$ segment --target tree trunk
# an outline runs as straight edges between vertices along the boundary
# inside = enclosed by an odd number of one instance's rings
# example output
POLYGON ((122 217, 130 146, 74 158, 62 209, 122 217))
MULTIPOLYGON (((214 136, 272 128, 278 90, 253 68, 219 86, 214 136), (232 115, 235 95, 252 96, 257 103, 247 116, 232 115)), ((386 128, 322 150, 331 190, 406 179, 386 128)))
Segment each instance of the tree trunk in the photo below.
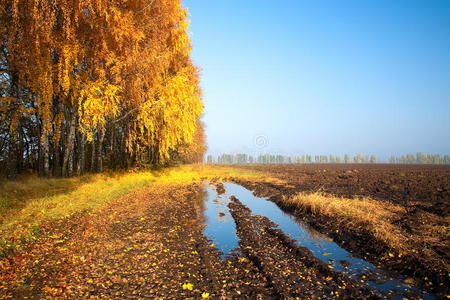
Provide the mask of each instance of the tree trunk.
POLYGON ((16 169, 18 173, 21 173, 24 169, 24 159, 25 145, 24 136, 22 128, 17 128, 18 132, 17 134, 18 138, 16 145, 16 154, 17 160, 16 169))
POLYGON ((49 143, 47 134, 43 131, 40 138, 40 145, 39 154, 40 158, 39 171, 39 176, 42 177, 49 177, 49 143))
POLYGON ((18 140, 17 136, 19 127, 19 121, 13 119, 18 118, 16 111, 20 95, 20 88, 19 77, 17 72, 13 72, 8 74, 11 82, 10 86, 11 88, 10 95, 15 98, 15 102, 13 103, 13 107, 14 111, 9 130, 8 156, 7 167, 7 179, 15 180, 18 172, 17 168, 18 162, 17 160, 18 140))
POLYGON ((68 131, 66 138, 64 155, 63 160, 62 171, 62 175, 65 177, 71 177, 73 174, 73 157, 74 143, 75 133, 76 117, 76 113, 72 111, 70 119, 67 125, 68 131))
POLYGON ((67 173, 68 177, 72 177, 74 172, 73 173, 74 167, 74 154, 73 139, 72 141, 72 146, 70 151, 69 152, 68 162, 67 169, 67 173))
POLYGON ((52 173, 54 177, 62 177, 61 152, 61 145, 64 140, 63 131, 64 133, 63 122, 59 119, 62 118, 63 109, 63 106, 59 98, 55 99, 56 103, 53 107, 53 119, 54 117, 53 124, 53 154, 52 167, 53 171, 52 173))
POLYGON ((90 171, 91 173, 95 173, 96 169, 95 167, 96 157, 96 152, 95 137, 95 133, 94 136, 92 140, 92 144, 91 159, 90 171))
POLYGON ((126 152, 125 145, 125 135, 122 131, 121 135, 120 144, 120 152, 117 157, 119 157, 121 162, 120 165, 122 169, 127 169, 128 167, 128 153, 126 152))
POLYGON ((60 140, 58 141, 54 141, 53 146, 53 151, 52 170, 52 175, 55 177, 61 177, 61 171, 60 152, 60 140))
POLYGON ((96 151, 96 170, 98 173, 102 173, 103 171, 103 154, 102 152, 104 136, 105 136, 105 131, 103 130, 101 130, 99 134, 99 139, 96 151))
POLYGON ((7 178, 11 180, 12 180, 16 179, 18 171, 17 166, 17 156, 18 158, 17 151, 17 141, 16 134, 11 132, 10 136, 9 145, 9 149, 7 165, 7 178))
POLYGON ((110 149, 109 164, 110 169, 116 170, 115 157, 116 157, 115 154, 115 128, 114 124, 112 124, 111 129, 110 139, 111 139, 110 149))
POLYGON ((151 163, 153 167, 159 167, 161 163, 160 159, 159 150, 158 142, 157 140, 154 146, 152 146, 152 161, 151 163))
MULTIPOLYGON (((38 151, 37 166, 38 175, 39 177, 43 177, 43 159, 42 142, 42 134, 39 134, 39 144, 37 150, 38 151)), ((42 129, 40 129, 40 132, 42 132, 42 129)))
POLYGON ((80 132, 78 133, 79 137, 79 150, 77 168, 77 173, 79 177, 85 173, 85 149, 86 139, 83 133, 80 132))

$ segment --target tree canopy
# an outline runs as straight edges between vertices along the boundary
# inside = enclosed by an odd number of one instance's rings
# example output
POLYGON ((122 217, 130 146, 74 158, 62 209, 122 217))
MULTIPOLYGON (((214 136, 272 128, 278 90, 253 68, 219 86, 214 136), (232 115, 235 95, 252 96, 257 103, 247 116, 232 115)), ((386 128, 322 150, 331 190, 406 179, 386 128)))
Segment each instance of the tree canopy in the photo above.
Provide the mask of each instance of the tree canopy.
POLYGON ((186 162, 188 156, 197 160, 205 151, 204 138, 195 140, 202 145, 190 146, 196 136, 203 135, 203 129, 199 120, 203 109, 202 96, 199 86, 199 70, 194 66, 190 57, 191 43, 188 32, 187 10, 183 8, 179 0, 107 0, 88 1, 84 0, 39 1, 33 0, 2 0, 0 11, 0 111, 1 161, 6 162, 8 172, 11 176, 27 168, 34 168, 43 176, 72 176, 76 171, 79 175, 89 169, 93 172, 101 172, 105 161, 113 168, 120 167, 126 168, 138 164, 162 164, 181 157, 189 149, 198 153, 184 156, 186 162))

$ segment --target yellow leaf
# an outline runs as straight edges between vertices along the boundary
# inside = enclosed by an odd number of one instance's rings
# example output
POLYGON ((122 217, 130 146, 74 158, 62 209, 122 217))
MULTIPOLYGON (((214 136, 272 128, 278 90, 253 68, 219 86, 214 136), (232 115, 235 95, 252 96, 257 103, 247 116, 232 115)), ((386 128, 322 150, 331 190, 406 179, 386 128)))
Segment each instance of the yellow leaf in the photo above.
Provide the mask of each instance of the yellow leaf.
POLYGON ((408 278, 404 280, 404 283, 410 284, 414 284, 414 280, 412 278, 408 278))

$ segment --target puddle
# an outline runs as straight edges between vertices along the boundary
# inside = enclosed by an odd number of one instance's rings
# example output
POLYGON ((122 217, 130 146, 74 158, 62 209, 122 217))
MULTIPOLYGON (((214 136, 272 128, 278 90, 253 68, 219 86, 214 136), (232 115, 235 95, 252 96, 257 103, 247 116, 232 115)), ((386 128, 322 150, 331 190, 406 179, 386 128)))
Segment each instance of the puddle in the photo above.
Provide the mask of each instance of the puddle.
MULTIPOLYGON (((392 294, 398 294, 400 300, 402 292, 411 291, 419 292, 415 287, 402 281, 393 279, 385 275, 382 271, 372 264, 362 259, 354 257, 347 251, 339 246, 326 236, 315 231, 310 227, 289 214, 285 213, 274 203, 264 198, 255 197, 252 192, 239 185, 231 183, 224 183, 226 194, 218 195, 214 186, 209 185, 205 186, 204 208, 205 224, 204 235, 213 241, 218 249, 223 252, 222 259, 232 253, 234 249, 239 248, 235 224, 227 206, 230 196, 235 196, 255 214, 265 216, 277 224, 282 231, 291 238, 295 240, 297 244, 310 249, 317 258, 330 265, 335 270, 341 272, 358 281, 362 279, 372 287, 380 291, 392 294), (369 275, 371 280, 368 280, 369 275)), ((420 296, 426 299, 436 299, 432 296, 420 293, 420 296)))
POLYGON ((207 185, 204 190, 204 221, 206 226, 203 231, 204 235, 215 243, 215 247, 224 253, 220 256, 223 258, 232 253, 234 249, 239 247, 235 224, 227 206, 230 195, 226 194, 218 195, 215 186, 207 185))

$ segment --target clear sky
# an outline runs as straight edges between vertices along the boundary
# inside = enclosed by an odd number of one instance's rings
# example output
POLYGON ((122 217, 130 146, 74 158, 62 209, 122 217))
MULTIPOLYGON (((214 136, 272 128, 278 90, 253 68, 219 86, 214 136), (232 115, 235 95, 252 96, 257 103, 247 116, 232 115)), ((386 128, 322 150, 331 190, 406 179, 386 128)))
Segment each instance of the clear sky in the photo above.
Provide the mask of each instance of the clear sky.
POLYGON ((450 1, 377 0, 371 1, 301 1, 183 0, 190 13, 194 61, 202 70, 201 85, 204 92, 205 110, 203 119, 207 127, 209 154, 240 152, 255 154, 268 152, 291 155, 298 154, 375 154, 384 160, 387 156, 418 152, 450 154, 450 1))

